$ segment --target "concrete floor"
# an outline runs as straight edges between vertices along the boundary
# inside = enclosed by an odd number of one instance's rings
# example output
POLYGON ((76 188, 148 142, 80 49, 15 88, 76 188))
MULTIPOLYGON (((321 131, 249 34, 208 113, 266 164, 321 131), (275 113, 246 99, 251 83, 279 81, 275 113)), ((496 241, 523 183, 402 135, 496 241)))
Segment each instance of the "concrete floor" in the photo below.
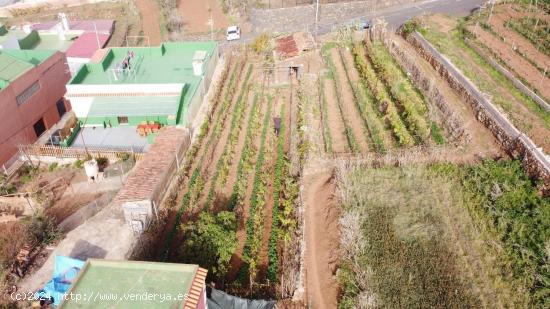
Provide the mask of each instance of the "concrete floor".
POLYGON ((97 127, 86 127, 82 128, 76 138, 75 138, 71 147, 79 148, 90 147, 97 147, 114 149, 125 150, 133 149, 136 152, 146 152, 149 147, 146 137, 142 137, 137 134, 135 126, 120 126, 118 127, 109 128, 97 127))

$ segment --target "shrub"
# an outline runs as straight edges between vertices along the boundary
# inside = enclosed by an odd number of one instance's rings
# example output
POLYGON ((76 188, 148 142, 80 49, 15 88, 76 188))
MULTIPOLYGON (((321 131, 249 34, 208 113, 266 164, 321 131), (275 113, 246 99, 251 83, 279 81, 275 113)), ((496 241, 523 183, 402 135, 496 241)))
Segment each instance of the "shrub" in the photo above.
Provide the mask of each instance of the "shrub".
POLYGON ((53 171, 58 167, 58 163, 57 162, 53 162, 55 163, 50 164, 48 168, 48 169, 51 173, 53 171))
POLYGON ((41 212, 38 212, 33 215, 28 223, 29 241, 36 245, 46 245, 50 244, 59 238, 61 234, 57 227, 54 219, 47 215, 41 212))
POLYGON ((260 35, 251 43, 251 47, 254 51, 255 53, 260 54, 267 52, 270 48, 270 36, 266 33, 265 32, 260 35))

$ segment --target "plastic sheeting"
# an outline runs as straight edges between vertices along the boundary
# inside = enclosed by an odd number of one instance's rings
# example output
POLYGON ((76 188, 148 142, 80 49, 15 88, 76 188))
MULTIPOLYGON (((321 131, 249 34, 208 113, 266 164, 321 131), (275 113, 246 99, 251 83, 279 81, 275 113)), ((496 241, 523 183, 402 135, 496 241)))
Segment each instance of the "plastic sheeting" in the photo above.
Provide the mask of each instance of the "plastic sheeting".
POLYGON ((270 309, 275 308, 276 301, 260 300, 251 300, 245 299, 230 295, 219 290, 213 289, 207 286, 207 294, 208 298, 207 300, 209 309, 270 309))
POLYGON ((81 268, 84 266, 85 262, 80 260, 62 256, 56 256, 53 277, 44 287, 44 288, 38 291, 35 296, 39 299, 49 302, 55 306, 58 306, 61 302, 65 293, 68 291, 72 284, 76 279, 81 268))

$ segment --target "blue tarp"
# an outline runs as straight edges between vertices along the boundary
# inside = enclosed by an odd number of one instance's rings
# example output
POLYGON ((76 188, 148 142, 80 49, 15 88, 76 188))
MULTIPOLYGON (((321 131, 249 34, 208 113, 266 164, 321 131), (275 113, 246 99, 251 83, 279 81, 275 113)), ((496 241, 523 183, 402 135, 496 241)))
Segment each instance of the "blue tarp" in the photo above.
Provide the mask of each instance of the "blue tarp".
POLYGON ((55 256, 55 265, 52 279, 40 290, 36 293, 36 297, 41 299, 50 300, 54 306, 58 306, 61 302, 64 294, 68 291, 74 281, 77 277, 78 273, 85 263, 84 261, 63 256, 55 256))

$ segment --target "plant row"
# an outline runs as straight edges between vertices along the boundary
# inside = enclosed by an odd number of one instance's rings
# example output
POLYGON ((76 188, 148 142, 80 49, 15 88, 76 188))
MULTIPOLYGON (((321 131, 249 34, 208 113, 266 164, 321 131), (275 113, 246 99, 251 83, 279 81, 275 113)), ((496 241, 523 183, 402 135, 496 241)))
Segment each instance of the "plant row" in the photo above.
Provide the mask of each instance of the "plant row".
MULTIPOLYGON (((198 198, 204 185, 204 180, 201 174, 201 170, 210 147, 215 141, 219 137, 228 114, 226 111, 230 106, 237 88, 240 75, 241 75, 244 67, 240 60, 236 65, 229 82, 221 107, 217 112, 215 125, 207 142, 205 148, 199 161, 192 173, 188 183, 186 192, 182 198, 178 211, 177 211, 174 223, 166 239, 163 260, 168 259, 170 247, 175 236, 183 214, 198 198)), ((191 162, 192 157, 187 160, 187 162, 191 162)))
POLYGON ((323 133, 325 144, 325 150, 328 154, 333 152, 332 138, 328 122, 328 102, 325 93, 325 89, 324 78, 319 78, 318 82, 319 84, 319 93, 321 105, 321 112, 320 110, 322 121, 323 133))
POLYGON ((430 137, 428 124, 424 116, 426 112, 426 106, 422 98, 390 54, 381 42, 377 41, 372 44, 366 44, 367 48, 367 52, 375 70, 378 72, 386 84, 395 102, 399 103, 403 110, 402 115, 408 125, 409 132, 419 140, 426 141, 430 137))
POLYGON ((279 212, 282 180, 286 173, 284 172, 285 162, 285 157, 284 148, 286 131, 285 124, 285 112, 284 107, 284 103, 281 107, 280 115, 281 121, 279 134, 277 140, 277 157, 274 168, 273 191, 273 201, 272 222, 271 235, 270 233, 268 252, 268 264, 267 277, 271 282, 275 282, 277 280, 278 258, 277 249, 277 245, 279 238, 279 212))
POLYGON ((540 51, 549 56, 550 56, 550 40, 548 39, 550 36, 550 23, 542 19, 538 19, 530 17, 524 17, 519 20, 515 20, 511 19, 506 22, 506 26, 510 27, 520 34, 526 38, 540 51))
POLYGON ((352 82, 349 71, 348 65, 344 57, 342 49, 338 47, 338 50, 343 67, 346 74, 347 80, 350 87, 352 89, 355 105, 359 112, 363 121, 363 124, 368 133, 370 137, 375 150, 379 153, 384 153, 386 149, 383 139, 381 135, 383 131, 383 125, 376 116, 372 110, 366 111, 370 108, 370 104, 366 102, 365 97, 361 94, 357 85, 352 82))
POLYGON ((328 75, 333 81, 335 92, 336 99, 341 118, 343 122, 344 127, 344 131, 348 144, 350 150, 355 153, 360 152, 360 148, 357 142, 347 119, 344 114, 343 108, 342 97, 342 93, 340 81, 336 69, 335 65, 328 51, 324 55, 325 60, 328 70, 328 75))
POLYGON ((243 86, 235 104, 233 108, 228 138, 224 147, 224 150, 216 165, 214 175, 211 181, 211 185, 206 200, 205 206, 208 210, 214 200, 215 194, 215 190, 218 184, 226 181, 229 171, 234 153, 234 149, 238 141, 239 134, 245 114, 248 102, 249 82, 252 71, 252 65, 249 66, 243 86))
POLYGON ((368 61, 366 61, 364 46, 358 43, 355 43, 352 49, 354 55, 354 59, 356 67, 362 80, 366 83, 367 87, 373 95, 380 111, 384 113, 384 117, 389 125, 399 145, 404 146, 409 146, 414 144, 414 141, 412 137, 409 133, 398 112, 383 82, 379 80, 374 70, 368 61))
POLYGON ((249 117, 247 125, 247 132, 245 137, 244 146, 241 152, 241 156, 237 168, 236 178, 228 204, 228 210, 234 210, 237 205, 243 205, 243 201, 245 196, 248 176, 253 167, 253 159, 256 154, 256 150, 254 147, 254 140, 257 134, 261 124, 260 114, 261 110, 259 103, 261 100, 259 97, 260 95, 256 93, 254 99, 250 117, 249 117))
POLYGON ((249 278, 252 279, 256 277, 259 255, 259 251, 261 247, 263 220, 263 213, 265 202, 265 198, 267 182, 270 175, 266 172, 267 168, 264 163, 266 155, 266 142, 272 105, 272 98, 268 96, 268 108, 264 117, 263 126, 260 142, 260 146, 255 166, 255 171, 249 209, 249 215, 246 222, 246 240, 243 252, 243 258, 246 263, 247 271, 249 278))
POLYGON ((237 74, 237 70, 239 66, 238 64, 232 67, 233 61, 232 57, 228 61, 227 65, 222 74, 213 98, 211 99, 210 103, 212 107, 200 127, 196 142, 192 146, 187 152, 185 162, 184 169, 187 169, 185 173, 188 173, 191 166, 190 162, 194 159, 198 152, 203 140, 209 132, 210 126, 213 122, 212 119, 220 101, 222 101, 222 95, 225 88, 227 78, 231 75, 230 79, 234 79, 237 74))

